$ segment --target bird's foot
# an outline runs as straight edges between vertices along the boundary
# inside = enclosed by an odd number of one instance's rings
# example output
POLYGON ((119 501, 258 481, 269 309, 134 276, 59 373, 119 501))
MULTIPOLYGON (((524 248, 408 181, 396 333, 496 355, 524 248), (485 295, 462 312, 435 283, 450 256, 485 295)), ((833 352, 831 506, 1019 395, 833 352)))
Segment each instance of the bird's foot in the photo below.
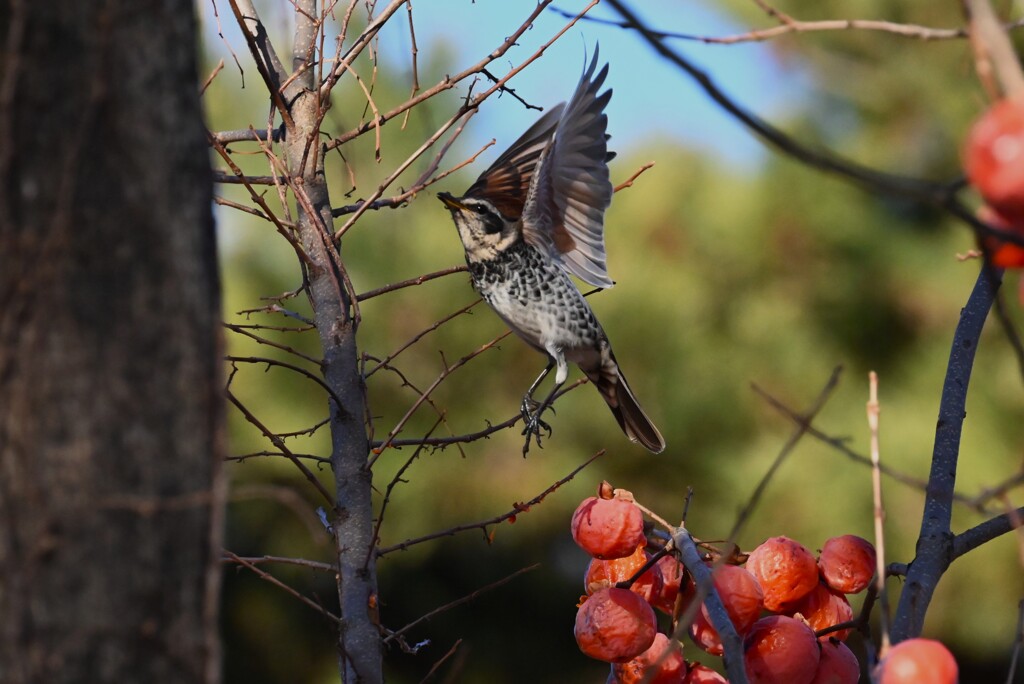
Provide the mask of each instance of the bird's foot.
MULTIPOLYGON (((542 440, 542 431, 546 433, 545 437, 550 437, 552 433, 552 429, 550 425, 541 419, 541 413, 544 407, 542 407, 530 397, 524 397, 521 410, 525 425, 522 433, 526 438, 524 443, 523 452, 524 458, 528 452, 531 444, 531 440, 535 440, 538 447, 543 449, 542 440)), ((552 407, 550 412, 555 413, 552 407)))
POLYGON ((529 423, 533 418, 535 412, 539 407, 541 405, 528 394, 523 397, 520 409, 522 417, 525 423, 529 423))

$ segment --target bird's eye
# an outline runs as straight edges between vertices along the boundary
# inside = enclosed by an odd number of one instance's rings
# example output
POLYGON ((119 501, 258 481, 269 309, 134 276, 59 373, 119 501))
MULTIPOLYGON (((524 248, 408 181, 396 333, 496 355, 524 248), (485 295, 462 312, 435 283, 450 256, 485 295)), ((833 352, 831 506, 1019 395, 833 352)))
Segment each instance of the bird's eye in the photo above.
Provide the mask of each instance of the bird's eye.
POLYGON ((482 215, 486 213, 487 213, 487 208, 483 205, 477 205, 473 207, 475 212, 482 215))

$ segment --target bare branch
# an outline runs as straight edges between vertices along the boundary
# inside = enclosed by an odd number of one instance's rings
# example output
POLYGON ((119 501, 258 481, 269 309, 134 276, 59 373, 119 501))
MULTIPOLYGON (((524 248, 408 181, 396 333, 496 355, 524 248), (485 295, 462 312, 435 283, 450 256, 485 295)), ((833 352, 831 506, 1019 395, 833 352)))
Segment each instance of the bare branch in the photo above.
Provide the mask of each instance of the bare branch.
POLYGON ((224 67, 224 61, 222 58, 208 76, 203 83, 200 89, 200 95, 203 95, 209 86, 224 67))
MULTIPOLYGON (((243 454, 225 457, 225 461, 243 462, 253 458, 274 457, 289 458, 284 452, 262 450, 243 454)), ((310 454, 296 453, 291 454, 296 458, 314 461, 321 465, 329 465, 331 459, 310 454)), ((285 437, 285 433, 277 433, 281 437, 285 437)), ((325 419, 321 424, 327 424, 325 419)))
POLYGON ((408 189, 393 197, 371 201, 361 200, 357 203, 333 209, 332 216, 337 217, 352 213, 364 211, 364 206, 371 210, 377 210, 383 208, 392 208, 404 205, 407 201, 423 190, 458 170, 474 162, 481 153, 495 143, 494 138, 478 150, 475 154, 443 172, 433 176, 439 166, 441 161, 454 142, 465 128, 468 121, 476 114, 475 109, 463 117, 459 126, 440 149, 426 169, 421 175, 408 189))
POLYGON ((383 640, 385 644, 392 641, 419 624, 451 609, 471 601, 483 594, 506 584, 525 573, 537 569, 541 565, 537 563, 520 569, 501 579, 474 591, 468 595, 439 607, 420 617, 396 631, 391 633, 383 640))
POLYGON ((252 565, 275 563, 305 567, 315 570, 332 573, 337 572, 336 566, 330 564, 299 558, 284 557, 267 555, 251 557, 241 557, 231 553, 225 552, 225 557, 221 560, 226 563, 238 563, 238 561, 242 561, 252 565))
POLYGON ((281 84, 289 77, 271 43, 264 26, 250 0, 229 0, 237 22, 245 38, 260 74, 268 88, 269 93, 285 124, 290 129, 294 127, 288 107, 282 97, 281 84))
POLYGON ((420 684, 424 684, 430 680, 444 663, 455 654, 462 642, 462 639, 458 639, 449 650, 437 661, 434 664, 421 681, 420 684))
POLYGON ((1013 684, 1019 658, 1024 642, 1024 599, 1018 603, 1018 619, 1011 658, 1010 666, 1006 681, 1006 684, 1013 684))
MULTIPOLYGON (((872 463, 869 457, 855 451, 848 446, 845 439, 828 435, 812 425, 808 424, 805 429, 806 434, 815 438, 841 453, 853 461, 870 467, 872 463)), ((911 476, 882 463, 878 466, 882 473, 901 483, 924 492, 927 487, 927 482, 918 478, 911 476)), ((762 389, 755 387, 755 391, 767 401, 770 406, 799 424, 802 419, 799 413, 788 407, 779 400, 762 389)), ((953 500, 975 507, 973 499, 956 491, 953 495, 953 500)))
POLYGON ((357 301, 364 301, 380 295, 408 287, 420 285, 431 280, 456 273, 467 272, 468 268, 464 265, 459 265, 419 276, 363 293, 357 295, 357 301))
MULTIPOLYGON (((842 369, 839 365, 833 371, 811 408, 797 420, 797 428, 782 447, 771 465, 759 481, 749 499, 739 514, 728 537, 731 542, 737 538, 741 529, 758 503, 769 481, 808 430, 810 424, 823 407, 838 384, 842 369)), ((754 383, 753 388, 758 394, 765 395, 763 391, 754 383)))
POLYGON ((331 620, 336 624, 342 624, 342 620, 322 606, 306 597, 288 585, 262 570, 253 563, 229 551, 225 551, 225 554, 229 560, 249 569, 262 579, 278 587, 331 620))
POLYGON ((518 515, 527 512, 533 507, 541 503, 547 496, 572 479, 581 471, 607 452, 602 449, 585 461, 566 476, 553 484, 532 499, 525 503, 515 503, 512 510, 504 514, 485 520, 473 523, 456 526, 442 531, 411 539, 402 542, 388 547, 380 547, 377 552, 377 556, 383 556, 394 551, 404 550, 417 544, 447 536, 451 536, 464 531, 475 529, 481 529, 486 530, 487 527, 506 521, 514 522, 518 515))
POLYGON ((227 398, 245 417, 251 423, 255 426, 293 463, 328 503, 332 510, 334 506, 334 499, 319 480, 288 448, 281 437, 271 431, 261 422, 238 400, 230 390, 226 390, 227 398))
MULTIPOLYGON (((522 34, 532 26, 534 21, 553 0, 540 0, 530 15, 501 45, 476 64, 452 77, 448 77, 419 95, 382 114, 380 126, 422 102, 440 93, 453 88, 460 82, 479 73, 491 63, 505 54, 516 42, 522 34)), ((475 109, 483 100, 504 87, 505 83, 542 55, 551 44, 559 38, 597 3, 593 1, 551 39, 541 46, 538 50, 519 66, 513 69, 489 89, 474 98, 463 106, 464 111, 475 109)), ((339 146, 369 131, 375 123, 365 123, 327 143, 328 150, 339 146)))
POLYGON ((231 168, 235 175, 248 191, 252 200, 262 209, 264 213, 274 224, 279 234, 281 234, 292 247, 296 254, 303 263, 309 263, 308 257, 296 240, 289 229, 283 225, 266 203, 261 194, 256 192, 249 180, 238 166, 234 162, 224 146, 208 133, 208 140, 217 152, 231 168))
MULTIPOLYGON (((961 39, 969 36, 966 28, 940 28, 883 20, 845 19, 805 21, 795 19, 761 2, 757 2, 771 16, 779 21, 780 25, 765 29, 758 29, 738 34, 718 37, 656 30, 651 30, 652 35, 661 39, 676 39, 710 44, 727 45, 750 42, 760 42, 780 37, 792 33, 801 33, 856 30, 886 33, 898 36, 926 41, 961 39)), ((629 21, 617 21, 587 16, 586 21, 628 29, 636 28, 629 21)), ((1007 31, 1024 26, 1024 19, 1004 24, 1007 31)), ((571 13, 552 6, 551 10, 563 16, 573 16, 571 13)))
POLYGON ((213 182, 223 184, 240 184, 249 186, 254 185, 274 185, 285 180, 284 176, 250 176, 233 174, 229 174, 216 169, 213 173, 213 182))
POLYGON ((290 370, 311 380, 324 389, 335 403, 340 406, 341 402, 334 390, 329 386, 319 377, 305 369, 282 361, 265 357, 245 357, 229 355, 224 358, 228 361, 234 363, 266 364, 268 367, 273 366, 277 366, 290 370))
MULTIPOLYGON (((216 195, 213 198, 214 202, 219 205, 229 207, 267 221, 273 223, 272 219, 261 211, 226 199, 223 197, 216 195)), ((279 220, 280 224, 293 229, 294 225, 287 221, 279 220)))
POLYGON ((389 446, 415 412, 428 398, 433 391, 453 372, 484 352, 496 346, 501 340, 510 335, 512 331, 506 331, 490 341, 451 364, 446 366, 430 386, 422 393, 420 397, 407 411, 394 427, 380 446, 373 448, 373 455, 368 463, 371 467, 376 460, 389 446))
MULTIPOLYGON (((223 145, 238 142, 246 142, 267 141, 267 134, 266 130, 259 130, 249 127, 250 128, 215 132, 211 133, 212 137, 223 145)), ((270 137, 271 141, 276 143, 281 142, 287 138, 286 130, 283 126, 273 129, 270 137)))
MULTIPOLYGON (((403 482, 403 475, 427 446, 425 443, 421 443, 407 460, 396 472, 392 479, 386 487, 380 507, 376 518, 376 522, 373 533, 374 537, 374 544, 368 551, 368 553, 374 553, 377 545, 380 540, 380 532, 388 506, 390 502, 392 492, 399 482, 403 482)), ((429 437, 433 432, 443 421, 443 414, 438 419, 428 431, 425 436, 429 437)))
POLYGON ((951 542, 951 561, 962 556, 976 548, 1000 536, 1018 528, 1020 520, 1024 515, 1024 506, 985 521, 955 536, 951 542))
POLYGON ((224 327, 231 331, 242 335, 254 340, 259 344, 271 346, 298 357, 317 366, 320 366, 320 361, 289 346, 275 342, 250 331, 247 326, 243 326, 227 323, 223 323, 224 327))

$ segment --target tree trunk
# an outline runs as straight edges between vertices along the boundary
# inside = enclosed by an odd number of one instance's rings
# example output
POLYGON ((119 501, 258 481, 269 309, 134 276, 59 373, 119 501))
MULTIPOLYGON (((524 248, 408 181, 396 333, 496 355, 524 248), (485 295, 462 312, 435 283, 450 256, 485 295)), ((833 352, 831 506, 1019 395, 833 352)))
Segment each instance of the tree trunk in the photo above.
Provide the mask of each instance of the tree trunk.
POLYGON ((221 390, 218 277, 211 208, 211 178, 197 88, 195 24, 192 3, 154 0, 108 0, 104 2, 5 0, 0 5, 0 633, 0 682, 219 682, 217 619, 222 499, 223 416, 221 390))
MULTIPOLYGON (((354 301, 346 285, 345 265, 331 235, 332 222, 331 207, 324 167, 325 152, 319 140, 320 104, 314 68, 308 68, 293 81, 302 91, 289 104, 289 113, 294 125, 285 144, 289 171, 306 197, 297 202, 297 228, 303 248, 310 261, 307 267, 308 293, 323 351, 322 367, 324 380, 343 404, 329 401, 332 441, 331 462, 336 486, 333 524, 339 569, 337 582, 342 621, 338 638, 339 672, 345 684, 376 684, 383 681, 382 645, 377 616, 376 548, 373 531, 372 474, 368 465, 369 444, 365 426, 366 405, 356 346, 357 320, 352 309, 354 301)), ((308 46, 314 45, 318 28, 310 18, 318 15, 314 0, 300 0, 297 5, 292 69, 297 70, 306 63, 308 46)))

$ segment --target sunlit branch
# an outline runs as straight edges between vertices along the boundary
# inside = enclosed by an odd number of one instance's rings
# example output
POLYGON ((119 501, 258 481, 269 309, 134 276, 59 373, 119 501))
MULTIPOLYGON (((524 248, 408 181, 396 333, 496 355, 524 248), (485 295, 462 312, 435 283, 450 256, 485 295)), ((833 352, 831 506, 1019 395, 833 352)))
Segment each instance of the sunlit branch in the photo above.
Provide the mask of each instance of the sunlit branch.
POLYGON ((380 295, 408 287, 420 285, 434 279, 453 274, 468 271, 467 265, 458 265, 412 278, 356 295, 358 301, 364 301, 380 295))

